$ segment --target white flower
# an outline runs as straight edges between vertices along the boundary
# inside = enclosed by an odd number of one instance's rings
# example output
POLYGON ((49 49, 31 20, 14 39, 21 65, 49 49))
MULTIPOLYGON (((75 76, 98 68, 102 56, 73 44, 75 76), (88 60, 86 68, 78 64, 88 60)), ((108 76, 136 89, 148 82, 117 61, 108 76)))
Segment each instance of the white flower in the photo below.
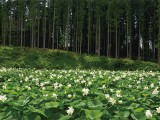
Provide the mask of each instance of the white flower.
POLYGON ((48 97, 48 94, 46 94, 42 96, 48 97))
POLYGON ((31 87, 27 86, 24 87, 28 90, 31 90, 31 87))
POLYGON ((31 90, 31 87, 26 88, 29 90, 31 90))
POLYGON ((88 87, 87 89, 85 88, 82 89, 83 95, 88 95, 89 91, 88 87))
POLYGON ((112 89, 109 90, 112 92, 114 92, 114 90, 112 89))
POLYGON ((47 88, 43 87, 42 86, 42 90, 45 90, 47 88))
POLYGON ((27 76, 25 79, 25 81, 26 83, 29 79, 27 76))
POLYGON ((116 94, 120 94, 121 92, 121 90, 117 90, 116 93, 116 94))
POLYGON ((81 81, 78 80, 74 80, 75 83, 79 83, 81 81))
POLYGON ((67 97, 70 98, 73 96, 70 94, 69 93, 67 97))
POLYGON ((106 86, 104 85, 103 84, 102 89, 106 89, 106 86))
POLYGON ((160 107, 156 108, 157 111, 155 112, 160 113, 160 107))
POLYGON ((7 90, 7 85, 6 84, 1 87, 5 90, 6 88, 7 90))
POLYGON ((146 113, 145 114, 147 118, 152 118, 152 114, 150 110, 146 110, 146 113))
POLYGON ((54 93, 52 95, 56 100, 58 95, 54 93))
POLYGON ((128 85, 129 88, 132 88, 132 85, 128 85))
POLYGON ((110 95, 109 94, 105 94, 105 98, 108 99, 110 98, 110 95))
POLYGON ((81 81, 82 84, 87 82, 84 80, 81 81))
POLYGON ((146 90, 148 90, 148 87, 146 86, 143 88, 146 90))
POLYGON ((119 100, 118 103, 121 104, 123 103, 122 100, 119 100))
POLYGON ((67 87, 70 88, 71 86, 71 84, 68 84, 67 87))
POLYGON ((116 102, 116 100, 115 99, 110 97, 109 100, 109 101, 113 106, 116 102))
POLYGON ((154 89, 152 93, 154 95, 158 94, 160 92, 156 89, 154 89))
POLYGON ((66 111, 68 115, 72 115, 74 111, 73 107, 68 107, 68 111, 67 109, 66 111))
POLYGON ((64 85, 61 84, 59 84, 59 88, 60 88, 64 85))
POLYGON ((0 95, 0 101, 4 102, 6 99, 7 101, 7 99, 6 95, 0 95))
POLYGON ((92 83, 90 80, 88 83, 89 86, 93 84, 92 83))
POLYGON ((154 86, 154 84, 152 82, 150 86, 152 89, 154 86))
POLYGON ((121 90, 117 90, 116 93, 117 98, 118 97, 122 97, 121 94, 121 90))

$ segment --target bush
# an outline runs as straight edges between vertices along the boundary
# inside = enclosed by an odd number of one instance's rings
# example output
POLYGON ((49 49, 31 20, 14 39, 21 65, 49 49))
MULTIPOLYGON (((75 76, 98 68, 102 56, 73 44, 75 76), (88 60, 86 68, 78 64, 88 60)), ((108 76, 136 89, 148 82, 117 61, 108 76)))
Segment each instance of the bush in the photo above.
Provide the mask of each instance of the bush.
POLYGON ((128 59, 117 59, 104 57, 92 56, 80 54, 58 50, 43 49, 31 48, 27 48, 21 47, 23 48, 17 47, 1 47, 0 50, 0 66, 3 67, 7 67, 26 68, 47 69, 93 69, 112 70, 143 70, 150 71, 150 70, 154 71, 158 71, 160 70, 160 66, 157 64, 152 62, 136 61, 128 59))

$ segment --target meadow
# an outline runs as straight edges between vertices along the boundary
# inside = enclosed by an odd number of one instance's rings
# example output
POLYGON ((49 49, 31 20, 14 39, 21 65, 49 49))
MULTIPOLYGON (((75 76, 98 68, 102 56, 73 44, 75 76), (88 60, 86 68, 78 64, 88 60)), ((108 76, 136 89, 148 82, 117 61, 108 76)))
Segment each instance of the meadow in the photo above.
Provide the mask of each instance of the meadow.
POLYGON ((32 120, 30 119, 38 120, 145 120, 149 119, 154 120, 159 120, 160 118, 160 72, 146 71, 120 71, 98 70, 60 70, 52 69, 54 70, 41 69, 41 70, 25 68, 0 68, 0 107, 1 105, 0 114, 0 120, 32 120))

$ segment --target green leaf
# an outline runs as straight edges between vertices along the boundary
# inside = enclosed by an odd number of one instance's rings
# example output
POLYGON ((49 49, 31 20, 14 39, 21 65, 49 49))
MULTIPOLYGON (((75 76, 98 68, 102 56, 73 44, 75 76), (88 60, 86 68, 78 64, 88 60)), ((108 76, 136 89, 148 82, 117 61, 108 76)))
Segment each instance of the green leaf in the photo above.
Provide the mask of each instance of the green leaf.
POLYGON ((136 103, 132 103, 127 109, 131 109, 132 110, 138 107, 140 105, 136 103))
POLYGON ((64 116, 64 115, 58 120, 68 120, 72 117, 68 115, 64 116))
POLYGON ((134 120, 138 120, 134 114, 131 114, 132 119, 134 120))
POLYGON ((47 109, 52 108, 57 108, 59 106, 59 102, 49 102, 45 103, 45 106, 47 109))
POLYGON ((130 114, 130 113, 131 112, 127 111, 122 112, 124 113, 123 117, 127 118, 130 114))
POLYGON ((134 109, 134 112, 141 112, 145 109, 141 107, 142 108, 138 108, 134 109))
POLYGON ((103 107, 103 103, 99 100, 95 100, 93 101, 89 101, 88 103, 88 107, 93 109, 97 109, 95 110, 100 109, 103 107))
POLYGON ((85 110, 86 118, 88 118, 90 120, 101 120, 102 112, 99 110, 85 110))
POLYGON ((44 110, 39 109, 35 109, 32 105, 31 107, 30 105, 29 110, 34 113, 38 113, 46 117, 47 117, 45 114, 44 110))

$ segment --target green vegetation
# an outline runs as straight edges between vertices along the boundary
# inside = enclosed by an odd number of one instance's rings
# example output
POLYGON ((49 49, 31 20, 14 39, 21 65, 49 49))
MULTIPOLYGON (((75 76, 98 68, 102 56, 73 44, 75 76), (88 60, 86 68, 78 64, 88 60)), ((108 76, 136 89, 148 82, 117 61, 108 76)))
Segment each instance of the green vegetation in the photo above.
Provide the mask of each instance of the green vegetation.
POLYGON ((119 71, 87 70, 44 70, 22 69, 11 69, 1 68, 0 71, 0 118, 2 120, 149 120, 146 118, 151 118, 151 120, 160 120, 160 102, 159 100, 160 96, 159 92, 160 78, 160 72, 156 72, 132 71, 119 71))
POLYGON ((0 66, 3 67, 7 67, 26 68, 47 69, 94 69, 113 70, 154 70, 152 71, 160 70, 160 66, 158 64, 150 62, 139 61, 135 61, 127 59, 117 59, 104 57, 92 56, 82 54, 78 54, 71 52, 57 50, 45 49, 40 49, 32 48, 34 49, 22 47, 1 47, 0 50, 0 66))
POLYGON ((83 53, 101 56, 105 56, 115 58, 127 58, 145 61, 152 61, 160 63, 160 0, 0 0, 0 45, 7 46, 13 46, 37 48, 45 48, 58 49, 75 52, 80 54, 83 53))

